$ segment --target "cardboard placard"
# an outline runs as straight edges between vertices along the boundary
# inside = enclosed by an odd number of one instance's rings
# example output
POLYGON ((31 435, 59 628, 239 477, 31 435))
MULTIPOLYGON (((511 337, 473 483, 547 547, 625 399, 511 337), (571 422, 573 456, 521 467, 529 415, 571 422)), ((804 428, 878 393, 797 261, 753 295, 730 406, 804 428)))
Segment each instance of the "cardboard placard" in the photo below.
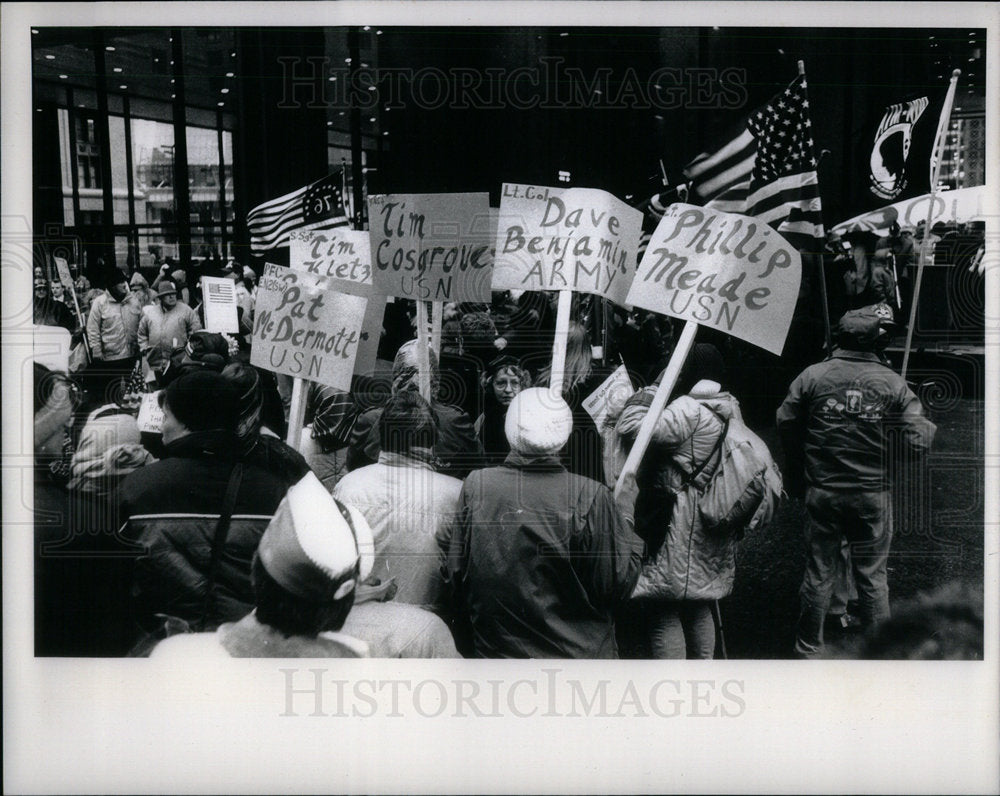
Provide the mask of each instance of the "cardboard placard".
POLYGON ((146 393, 142 395, 141 401, 137 418, 137 425, 140 432, 161 434, 164 415, 163 411, 159 404, 159 391, 152 393, 146 393))
POLYGON ((206 331, 220 333, 237 334, 239 330, 238 324, 237 301, 234 281, 228 278, 203 276, 201 279, 205 324, 206 331))
POLYGON ((347 392, 350 388, 359 344, 364 334, 363 326, 366 304, 364 297, 345 294, 330 288, 330 279, 267 263, 259 282, 251 354, 251 364, 276 372, 321 383, 347 392))
POLYGON ((363 324, 363 336, 359 343, 354 372, 359 375, 371 375, 374 371, 385 312, 386 296, 374 292, 372 277, 370 240, 368 232, 341 228, 324 230, 297 230, 290 233, 290 266, 294 269, 328 278, 330 289, 351 295, 364 296, 367 300, 363 324))
POLYGON ((930 194, 922 195, 863 214, 842 222, 832 228, 831 232, 841 235, 857 230, 888 234, 889 228, 894 221, 904 228, 915 228, 927 220, 928 209, 931 211, 931 226, 937 223, 960 223, 985 219, 989 213, 990 194, 987 186, 975 186, 954 190, 938 192, 932 199, 930 194))
POLYGON ((624 365, 619 365, 593 393, 584 400, 583 407, 593 419, 599 430, 611 407, 622 403, 635 392, 627 371, 624 365))
POLYGON ((68 262, 63 258, 56 256, 53 258, 55 262, 60 281, 68 291, 74 291, 74 282, 69 267, 68 262))
POLYGON ((493 280, 493 290, 570 290, 603 296, 622 305, 635 272, 636 256, 641 233, 642 213, 603 190, 582 188, 558 188, 504 183, 496 241, 496 261, 493 280))
POLYGON ((374 286, 377 293, 416 300, 490 302, 493 264, 489 200, 489 193, 445 193, 441 194, 397 194, 368 196, 374 286))
POLYGON ((780 355, 783 348, 797 298, 801 275, 800 253, 771 227, 751 217, 714 211, 686 204, 674 204, 669 207, 653 234, 627 296, 628 304, 694 322, 724 332, 780 355))

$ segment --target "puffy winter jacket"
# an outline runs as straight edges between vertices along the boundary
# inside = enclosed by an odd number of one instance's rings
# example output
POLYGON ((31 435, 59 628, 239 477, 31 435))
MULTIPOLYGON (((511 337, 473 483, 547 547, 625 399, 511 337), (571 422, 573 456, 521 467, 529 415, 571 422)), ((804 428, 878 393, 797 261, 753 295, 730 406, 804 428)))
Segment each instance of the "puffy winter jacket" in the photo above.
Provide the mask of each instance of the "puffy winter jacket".
MULTIPOLYGON (((657 423, 637 475, 639 494, 636 505, 636 526, 645 536, 652 553, 645 561, 632 597, 659 600, 715 600, 730 594, 734 582, 736 539, 732 534, 716 535, 704 532, 698 508, 699 492, 710 480, 719 460, 712 454, 723 428, 724 418, 741 417, 738 401, 713 381, 703 380, 696 384, 688 395, 680 396, 665 407, 657 423), (685 478, 707 460, 707 465, 689 485, 684 485, 685 478), (669 506, 674 500, 668 517, 661 509, 669 506)), ((656 388, 646 388, 629 401, 617 422, 615 432, 621 440, 631 443, 635 438, 656 388)))
POLYGON ((141 309, 136 298, 129 293, 121 302, 115 300, 106 292, 97 297, 91 305, 86 327, 88 339, 94 358, 108 361, 124 359, 134 356, 138 353, 137 335, 141 309))
MULTIPOLYGON (((199 623, 204 607, 212 543, 237 449, 236 436, 220 432, 202 432, 181 438, 167 446, 168 457, 135 471, 124 479, 118 492, 122 522, 121 536, 144 545, 147 551, 136 563, 133 593, 140 622, 160 613, 199 623)), ((253 608, 254 600, 250 579, 251 562, 258 543, 290 483, 256 465, 246 463, 217 577, 214 604, 203 629, 213 629, 223 622, 239 620, 253 608)))
POLYGON ((397 585, 396 601, 432 607, 440 603, 443 584, 440 576, 439 555, 436 534, 455 519, 462 482, 455 478, 434 471, 429 464, 401 454, 381 452, 377 463, 350 472, 339 481, 333 491, 333 497, 361 511, 371 528, 375 546, 375 560, 373 575, 381 581, 394 578, 397 585))
POLYGON ((156 367, 165 364, 174 350, 186 345, 191 334, 203 328, 197 313, 185 304, 179 302, 167 312, 158 302, 143 308, 137 332, 139 350, 144 353, 148 351, 148 360, 151 367, 156 367))

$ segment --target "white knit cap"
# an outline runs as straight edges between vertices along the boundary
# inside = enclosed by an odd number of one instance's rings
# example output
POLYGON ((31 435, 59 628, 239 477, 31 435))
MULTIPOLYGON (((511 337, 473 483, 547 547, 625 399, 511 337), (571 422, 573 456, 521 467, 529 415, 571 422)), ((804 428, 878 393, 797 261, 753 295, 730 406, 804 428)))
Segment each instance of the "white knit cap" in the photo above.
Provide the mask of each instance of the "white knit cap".
POLYGON ((573 426, 571 410, 563 398, 548 388, 529 388, 518 393, 508 407, 505 423, 505 434, 512 450, 528 454, 550 454, 558 452, 568 441, 573 426))
POLYGON ((370 527, 358 510, 337 503, 311 471, 289 489, 274 515, 260 542, 258 553, 265 569, 276 582, 291 593, 314 602, 338 600, 345 596, 356 586, 355 566, 359 565, 357 578, 363 581, 370 573, 373 565, 374 546, 370 527))

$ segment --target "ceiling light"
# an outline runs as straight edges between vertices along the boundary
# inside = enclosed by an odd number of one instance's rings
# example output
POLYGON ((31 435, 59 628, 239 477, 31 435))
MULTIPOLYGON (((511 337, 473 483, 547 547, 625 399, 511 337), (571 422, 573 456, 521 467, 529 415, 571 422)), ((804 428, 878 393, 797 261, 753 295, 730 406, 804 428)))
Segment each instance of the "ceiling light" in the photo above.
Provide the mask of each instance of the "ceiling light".
POLYGON ((348 57, 344 59, 345 63, 349 64, 352 63, 352 59, 349 57, 348 57))
POLYGON ((32 28, 31 31, 32 34, 38 34, 38 29, 36 29, 32 28))
POLYGON ((68 75, 66 74, 60 74, 59 77, 61 79, 68 79, 68 75))
POLYGON ((53 60, 55 59, 55 55, 51 54, 46 54, 45 57, 48 60, 53 60))
POLYGON ((329 83, 330 82, 335 82, 337 81, 337 77, 336 76, 332 76, 328 78, 329 83))
POLYGON ((113 72, 117 73, 121 73, 123 71, 121 67, 113 67, 113 72))
POLYGON ((366 25, 363 28, 364 31, 368 31, 370 30, 370 26, 366 25))
POLYGON ((232 78, 234 77, 234 73, 232 72, 228 72, 224 75, 228 78, 232 78))
POLYGON ((116 48, 113 46, 109 45, 105 47, 105 50, 109 52, 114 52, 116 48))
POLYGON ((228 94, 230 90, 231 89, 226 88, 222 88, 220 91, 220 93, 224 94, 228 94))
POLYGON ((223 107, 225 104, 225 103, 221 101, 217 103, 218 108, 219 107, 223 107))
POLYGON ((125 90, 129 87, 125 84, 121 84, 120 86, 119 84, 119 89, 124 90, 125 90))
POLYGON ((376 117, 370 117, 369 120, 370 123, 372 123, 376 122, 376 117))
POLYGON ((377 30, 376 33, 376 35, 382 35, 383 31, 381 30, 377 30))

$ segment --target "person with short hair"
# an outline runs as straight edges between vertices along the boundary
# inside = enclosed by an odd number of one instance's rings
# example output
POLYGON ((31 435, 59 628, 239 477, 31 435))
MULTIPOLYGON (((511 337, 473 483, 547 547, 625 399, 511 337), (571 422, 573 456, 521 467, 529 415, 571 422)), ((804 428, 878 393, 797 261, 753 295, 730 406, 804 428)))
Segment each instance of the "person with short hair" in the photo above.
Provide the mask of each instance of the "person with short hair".
POLYGON ((254 606, 249 564, 265 529, 292 482, 252 462, 240 462, 241 451, 237 430, 240 414, 238 391, 228 378, 212 371, 197 371, 175 378, 159 396, 163 410, 162 438, 166 457, 128 475, 118 488, 122 538, 144 545, 146 553, 136 562, 134 596, 137 616, 145 632, 154 636, 165 616, 208 630, 242 617, 254 606), (207 593, 214 533, 238 462, 243 473, 238 477, 230 525, 212 594, 207 593))
POLYGON ((557 456, 572 430, 572 413, 563 399, 548 389, 530 388, 517 394, 507 411, 504 428, 511 450, 503 466, 473 471, 465 481, 460 495, 457 522, 439 536, 456 623, 471 655, 478 657, 543 658, 618 658, 613 616, 616 609, 631 593, 639 574, 643 542, 629 529, 609 489, 601 483, 568 472, 557 456))
MULTIPOLYGON (((431 397, 430 406, 437 422, 438 436, 434 451, 438 471, 462 479, 472 470, 483 465, 483 451, 474 429, 472 420, 467 413, 458 407, 439 401, 440 373, 437 356, 433 350, 429 349, 431 397)), ((381 448, 378 426, 382 408, 374 408, 359 415, 352 428, 347 459, 347 470, 353 470, 377 462, 381 448)), ((401 346, 393 362, 391 396, 406 390, 418 390, 417 340, 411 340, 401 346)))
POLYGON ((197 314, 188 306, 178 301, 177 286, 169 280, 161 280, 157 290, 157 301, 143 308, 142 317, 139 323, 137 334, 139 349, 153 371, 162 372, 174 350, 185 347, 193 333, 202 329, 202 324, 197 314))
POLYGON ((48 281, 43 276, 34 278, 33 322, 35 325, 56 326, 64 328, 72 334, 76 328, 76 323, 72 313, 61 297, 56 298, 48 281))
POLYGON ((893 532, 888 472, 890 436, 897 436, 910 456, 919 456, 929 451, 937 427, 924 416, 921 403, 902 377, 886 366, 880 354, 891 338, 892 319, 870 307, 845 313, 838 323, 837 346, 828 359, 805 369, 793 382, 776 416, 777 429, 786 453, 785 488, 792 497, 804 494, 808 517, 805 529, 807 564, 800 591, 801 604, 794 649, 796 657, 815 658, 822 652, 824 619, 829 607, 843 539, 851 544, 851 559, 859 600, 860 620, 868 627, 890 617, 887 563, 893 532))
POLYGON ((335 498, 361 510, 372 529, 375 545, 374 575, 382 582, 393 578, 398 588, 394 600, 434 609, 442 602, 442 584, 438 563, 437 532, 455 519, 462 481, 434 470, 432 453, 437 437, 436 419, 430 406, 414 391, 402 391, 392 397, 380 415, 378 422, 380 449, 378 462, 355 470, 345 475, 332 490, 335 498))
POLYGON ((532 386, 531 375, 512 357, 501 355, 489 362, 483 376, 483 411, 476 420, 475 428, 484 450, 486 461, 489 466, 497 466, 503 463, 510 451, 504 430, 506 414, 510 404, 519 392, 532 386))
POLYGON ((141 313, 138 303, 129 292, 128 283, 122 272, 112 269, 106 291, 96 298, 91 305, 87 323, 87 336, 93 358, 110 362, 128 360, 127 369, 131 369, 131 362, 138 353, 138 329, 141 313))

